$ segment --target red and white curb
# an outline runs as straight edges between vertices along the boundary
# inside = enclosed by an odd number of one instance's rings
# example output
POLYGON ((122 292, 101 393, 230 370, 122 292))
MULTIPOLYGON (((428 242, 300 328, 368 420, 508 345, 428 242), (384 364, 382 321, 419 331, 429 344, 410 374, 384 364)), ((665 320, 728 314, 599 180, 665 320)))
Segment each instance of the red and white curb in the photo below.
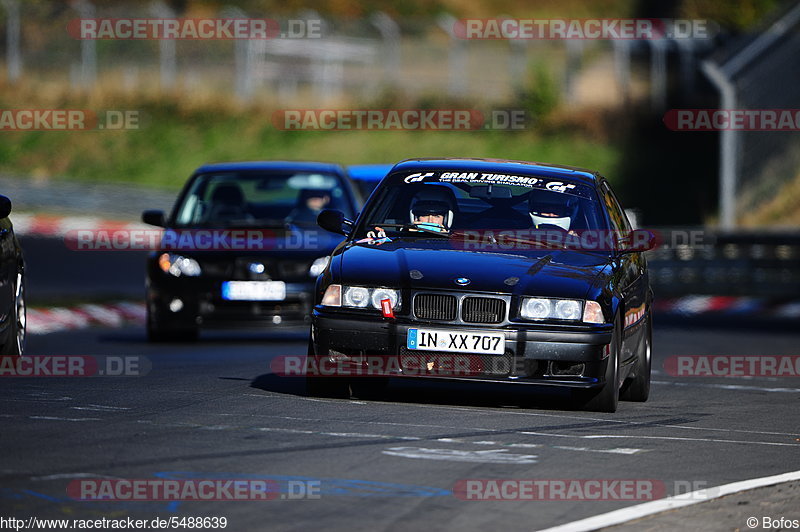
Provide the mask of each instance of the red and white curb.
POLYGON ((70 231, 83 230, 130 231, 148 229, 155 229, 150 226, 141 223, 115 220, 110 220, 94 217, 61 216, 18 213, 13 213, 11 217, 15 233, 19 236, 60 237, 65 237, 70 231))
POLYGON ((123 302, 111 304, 86 304, 68 308, 62 307, 40 308, 27 308, 27 325, 26 329, 28 334, 38 335, 86 328, 94 326, 121 327, 127 324, 145 324, 145 303, 123 302))
POLYGON ((800 318, 800 301, 786 301, 778 302, 763 298, 751 297, 717 296, 691 295, 677 298, 661 300, 657 299, 654 304, 654 309, 657 314, 684 316, 709 316, 713 315, 728 316, 745 316, 749 315, 785 319, 793 319, 800 318))

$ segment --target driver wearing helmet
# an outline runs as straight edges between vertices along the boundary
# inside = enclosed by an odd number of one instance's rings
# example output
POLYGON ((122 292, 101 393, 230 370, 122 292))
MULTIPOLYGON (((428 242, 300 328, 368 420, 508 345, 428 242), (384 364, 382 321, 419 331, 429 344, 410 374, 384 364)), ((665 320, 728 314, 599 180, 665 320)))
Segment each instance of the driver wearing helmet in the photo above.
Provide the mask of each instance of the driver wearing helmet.
MULTIPOLYGON (((410 224, 402 229, 413 232, 432 232, 448 234, 453 224, 456 203, 451 191, 446 188, 438 186, 428 186, 413 197, 409 209, 409 218, 410 224)), ((385 229, 376 226, 367 236, 377 239, 385 237, 385 229)))
POLYGON ((415 226, 412 231, 420 229, 445 233, 449 231, 448 225, 451 211, 448 204, 445 201, 424 199, 415 202, 411 209, 411 221, 415 226))

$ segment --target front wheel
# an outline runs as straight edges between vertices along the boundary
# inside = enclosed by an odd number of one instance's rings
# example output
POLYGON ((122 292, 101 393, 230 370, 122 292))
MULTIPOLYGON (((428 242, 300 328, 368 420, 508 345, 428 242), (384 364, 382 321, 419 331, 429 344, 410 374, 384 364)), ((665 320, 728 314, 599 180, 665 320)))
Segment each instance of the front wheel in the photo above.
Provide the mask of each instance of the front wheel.
POLYGON ((621 400, 640 402, 646 402, 649 396, 651 376, 652 323, 652 315, 647 315, 645 327, 644 340, 640 348, 637 353, 636 365, 633 370, 634 374, 624 384, 620 396, 621 400))
POLYGON ((619 363, 622 333, 620 322, 616 320, 611 342, 608 347, 609 354, 606 360, 604 379, 604 385, 599 389, 584 391, 578 391, 576 399, 581 410, 612 413, 617 410, 619 398, 619 378, 620 372, 619 363))

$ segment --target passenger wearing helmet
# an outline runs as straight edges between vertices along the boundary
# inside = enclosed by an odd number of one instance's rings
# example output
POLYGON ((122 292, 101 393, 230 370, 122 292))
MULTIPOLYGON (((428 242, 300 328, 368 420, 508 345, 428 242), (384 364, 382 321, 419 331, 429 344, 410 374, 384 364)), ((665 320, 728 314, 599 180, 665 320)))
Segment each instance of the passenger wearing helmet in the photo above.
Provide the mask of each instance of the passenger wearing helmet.
POLYGON ((548 225, 560 228, 567 232, 570 232, 570 228, 577 211, 578 203, 577 198, 567 194, 545 190, 531 190, 529 197, 529 213, 536 229, 545 229, 548 225))

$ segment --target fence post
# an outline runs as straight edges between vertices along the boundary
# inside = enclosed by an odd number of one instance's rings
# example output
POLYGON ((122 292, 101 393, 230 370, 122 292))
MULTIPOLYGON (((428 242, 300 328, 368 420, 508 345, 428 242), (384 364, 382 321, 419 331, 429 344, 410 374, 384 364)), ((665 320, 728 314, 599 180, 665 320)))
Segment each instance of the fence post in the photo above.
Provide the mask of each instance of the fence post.
MULTIPOLYGON (((732 128, 727 128, 720 131, 719 194, 719 200, 720 222, 722 229, 731 230, 736 226, 735 203, 735 198, 737 183, 737 168, 736 161, 737 131, 732 128)), ((705 74, 720 92, 721 98, 720 109, 736 109, 736 96, 734 84, 716 64, 706 59, 702 64, 702 68, 705 74)))
POLYGON ((659 38, 654 38, 647 41, 650 45, 651 55, 650 73, 651 105, 655 111, 661 111, 666 107, 667 75, 666 40, 659 38))
POLYGON ((384 46, 384 59, 383 63, 384 67, 384 82, 393 85, 397 80, 399 75, 400 61, 400 39, 401 35, 399 26, 389 15, 384 12, 377 12, 370 17, 370 21, 378 30, 383 38, 384 46))
POLYGON ((456 18, 448 14, 443 14, 438 17, 437 21, 440 28, 444 30, 450 37, 449 68, 449 78, 448 91, 451 96, 463 96, 466 92, 466 88, 467 84, 465 75, 466 71, 466 42, 457 35, 455 29, 455 25, 460 23, 456 18))
MULTIPOLYGON (((235 90, 237 97, 243 100, 248 100, 251 94, 250 67, 249 61, 250 57, 250 52, 249 48, 250 40, 236 39, 234 46, 235 90)), ((236 6, 227 6, 219 12, 223 18, 247 18, 247 14, 236 6)))
POLYGON ((582 41, 575 39, 566 39, 566 52, 567 56, 565 73, 564 78, 564 87, 565 99, 567 103, 574 103, 576 99, 575 90, 575 85, 576 73, 580 68, 582 60, 584 46, 582 41))
MULTIPOLYGON (((170 89, 174 88, 176 79, 176 41, 173 39, 167 39, 162 37, 159 41, 160 67, 160 79, 161 89, 170 89)), ((175 18, 175 12, 164 3, 159 0, 151 4, 150 11, 154 17, 165 19, 175 18)))
POLYGON ((684 96, 688 97, 694 93, 695 79, 695 43, 694 39, 688 38, 678 38, 673 40, 677 45, 679 50, 681 81, 681 86, 684 96))
POLYGON ((18 80, 21 75, 22 66, 21 62, 20 41, 20 23, 19 0, 2 0, 3 7, 5 8, 7 15, 6 29, 7 35, 7 48, 6 52, 7 72, 8 80, 14 82, 18 80))
MULTIPOLYGON (((81 53, 80 86, 86 90, 93 86, 96 80, 97 70, 97 66, 96 43, 95 39, 83 39, 81 42, 81 53)), ((85 19, 95 18, 95 6, 87 0, 77 0, 73 2, 72 7, 77 11, 80 18, 85 19)))
POLYGON ((623 102, 626 106, 630 101, 631 65, 631 54, 629 41, 624 39, 614 39, 612 43, 614 54, 615 75, 617 83, 622 95, 623 102))

